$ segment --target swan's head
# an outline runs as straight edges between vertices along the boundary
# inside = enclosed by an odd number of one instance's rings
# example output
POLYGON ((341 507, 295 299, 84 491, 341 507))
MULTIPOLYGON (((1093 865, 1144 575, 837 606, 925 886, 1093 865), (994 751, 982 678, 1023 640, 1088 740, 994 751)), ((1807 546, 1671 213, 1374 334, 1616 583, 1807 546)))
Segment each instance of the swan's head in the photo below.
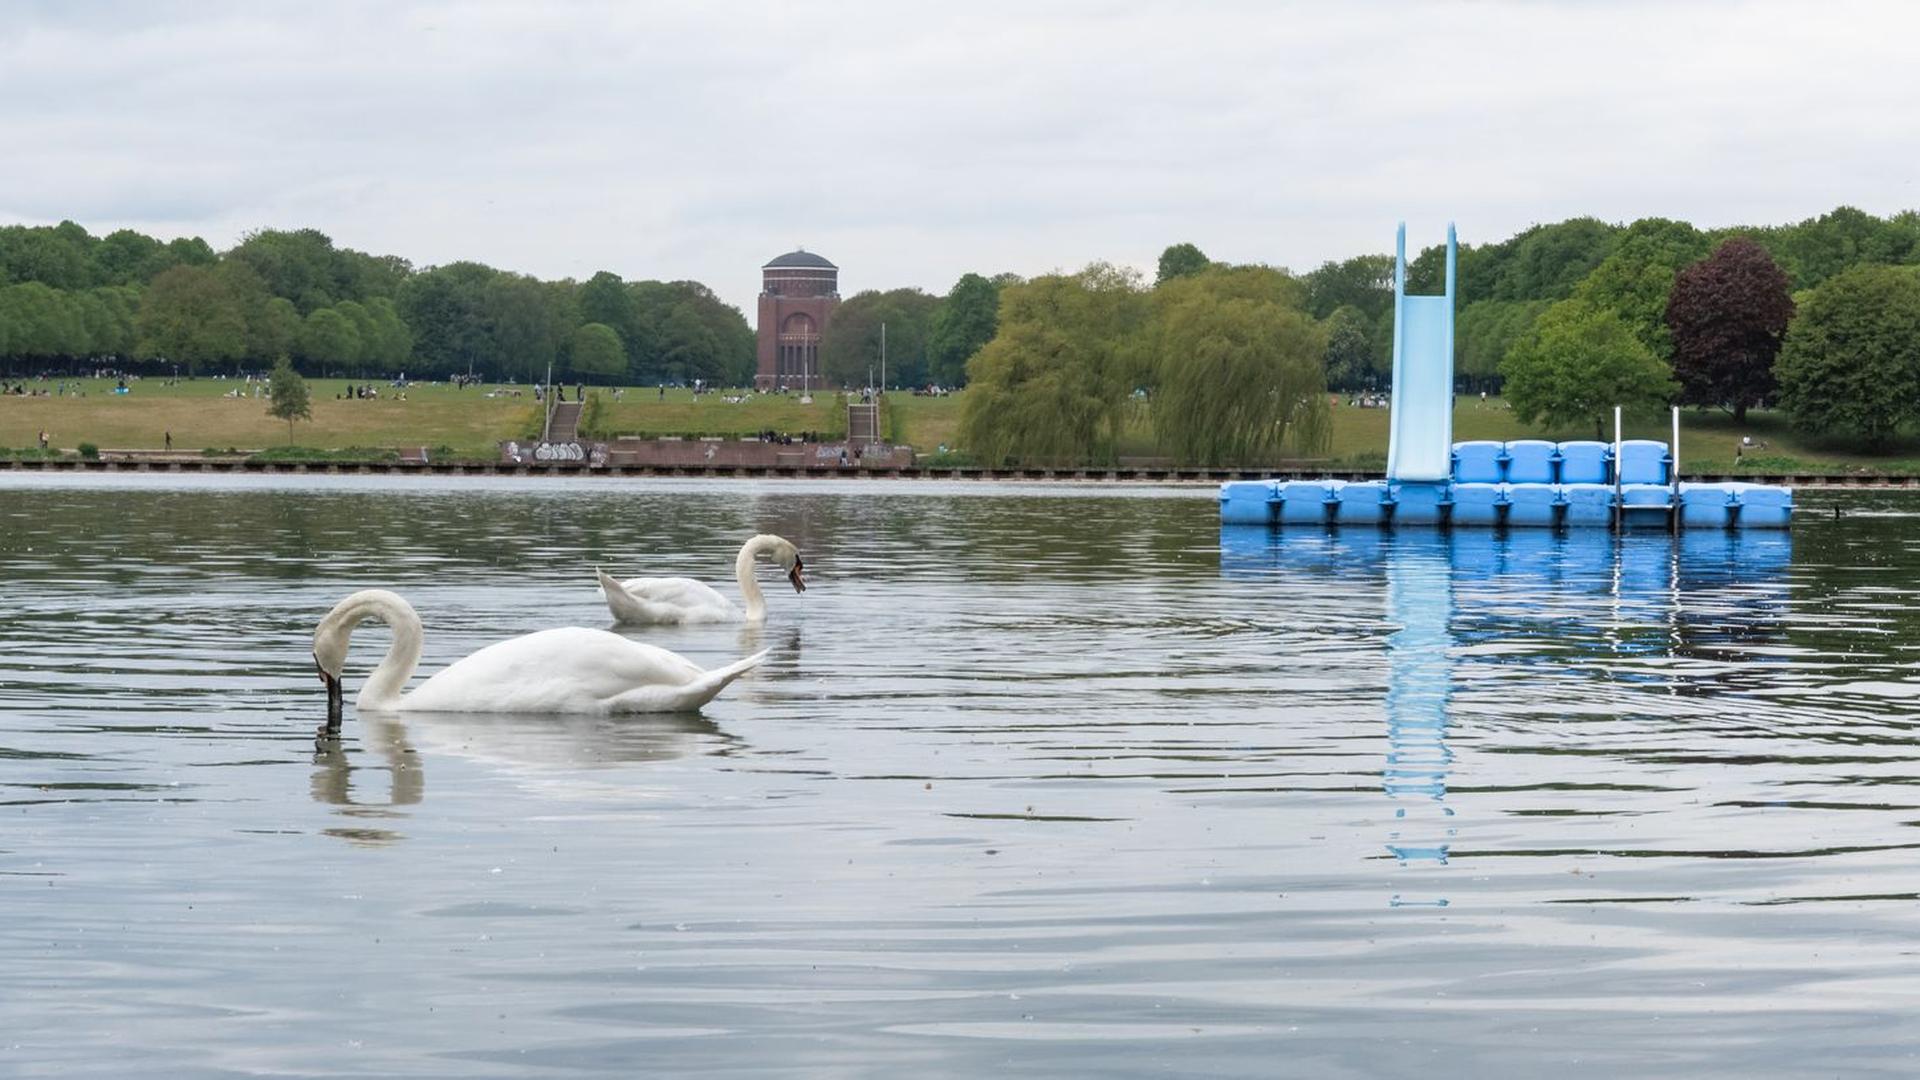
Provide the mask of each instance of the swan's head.
POLYGON ((343 714, 344 694, 342 676, 352 624, 348 619, 340 617, 341 613, 337 607, 316 628, 313 649, 313 655, 318 676, 326 688, 328 727, 337 730, 343 714))
POLYGON ((791 543, 783 539, 778 541, 771 554, 774 561, 786 569, 788 578, 796 592, 804 592, 806 588, 804 577, 804 563, 795 546, 791 543))

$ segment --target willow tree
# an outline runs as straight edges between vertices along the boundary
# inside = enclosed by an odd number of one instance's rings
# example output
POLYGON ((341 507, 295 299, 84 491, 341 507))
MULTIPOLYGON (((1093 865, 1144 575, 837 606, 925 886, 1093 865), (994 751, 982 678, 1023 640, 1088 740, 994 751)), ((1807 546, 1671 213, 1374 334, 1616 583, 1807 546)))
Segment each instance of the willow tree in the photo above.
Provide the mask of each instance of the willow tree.
POLYGON ((1130 395, 1148 379, 1140 361, 1138 334, 1147 316, 1147 299, 1136 273, 1096 263, 1075 275, 1048 275, 1002 288, 997 335, 967 362, 969 387, 962 413, 960 436, 963 446, 984 462, 1076 463, 1115 456, 1130 395))
POLYGON ((1171 280, 1155 289, 1153 322, 1145 334, 1157 380, 1152 402, 1153 427, 1160 444, 1184 464, 1248 464, 1271 459, 1285 446, 1304 453, 1323 452, 1331 438, 1325 367, 1327 331, 1306 311, 1301 284, 1282 272, 1264 267, 1237 267, 1171 280))

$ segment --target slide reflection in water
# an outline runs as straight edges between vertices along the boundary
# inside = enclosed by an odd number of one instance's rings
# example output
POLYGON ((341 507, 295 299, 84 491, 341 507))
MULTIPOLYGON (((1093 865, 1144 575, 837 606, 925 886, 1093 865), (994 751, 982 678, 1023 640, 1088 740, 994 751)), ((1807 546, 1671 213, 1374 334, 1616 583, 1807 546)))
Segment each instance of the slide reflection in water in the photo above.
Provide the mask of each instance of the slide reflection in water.
MULTIPOLYGON (((1281 530, 1225 526, 1221 531, 1221 575, 1228 580, 1277 582, 1293 596, 1303 590, 1354 609, 1377 605, 1387 619, 1380 643, 1386 661, 1383 706, 1387 744, 1381 788, 1394 805, 1386 851, 1412 873, 1447 866, 1460 821, 1446 799, 1458 751, 1448 740, 1463 719, 1456 698, 1470 688, 1481 699, 1480 720, 1488 720, 1485 699, 1522 674, 1537 677, 1595 670, 1604 681, 1584 694, 1583 708, 1627 707, 1621 694, 1632 688, 1670 695, 1739 688, 1762 678, 1770 644, 1784 636, 1790 610, 1792 535, 1784 531, 1593 534, 1479 530, 1281 530)), ((1438 889, 1396 891, 1393 906, 1447 906, 1438 889)))
MULTIPOLYGON (((1387 617, 1398 627, 1387 638, 1388 679, 1386 707, 1388 750, 1381 777, 1384 793, 1397 804, 1387 848, 1403 867, 1444 867, 1453 834, 1453 810, 1444 803, 1453 755, 1447 744, 1452 668, 1453 583, 1444 534, 1427 532, 1397 538, 1386 562, 1387 617)), ((1444 896, 1394 894, 1390 902, 1394 906, 1447 906, 1444 896)))

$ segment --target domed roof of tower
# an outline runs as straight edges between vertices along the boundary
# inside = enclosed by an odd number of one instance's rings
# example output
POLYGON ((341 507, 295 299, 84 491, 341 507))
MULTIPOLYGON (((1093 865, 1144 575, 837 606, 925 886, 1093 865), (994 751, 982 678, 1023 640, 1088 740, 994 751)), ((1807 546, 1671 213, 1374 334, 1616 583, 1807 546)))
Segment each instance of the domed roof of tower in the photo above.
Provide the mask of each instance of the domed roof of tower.
POLYGON ((763 269, 780 268, 814 268, 837 269, 835 265, 822 256, 800 249, 776 257, 764 265, 763 269))

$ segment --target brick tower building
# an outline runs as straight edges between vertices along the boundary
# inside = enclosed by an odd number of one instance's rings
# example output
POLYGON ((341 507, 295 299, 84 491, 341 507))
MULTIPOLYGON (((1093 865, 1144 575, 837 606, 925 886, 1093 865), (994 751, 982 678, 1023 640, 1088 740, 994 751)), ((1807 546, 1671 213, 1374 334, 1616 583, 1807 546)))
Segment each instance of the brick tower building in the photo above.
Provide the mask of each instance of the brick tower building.
POLYGON ((825 258, 802 249, 778 256, 763 266, 763 289, 758 300, 756 387, 761 389, 810 388, 822 386, 818 351, 821 337, 838 302, 837 267, 825 258))

